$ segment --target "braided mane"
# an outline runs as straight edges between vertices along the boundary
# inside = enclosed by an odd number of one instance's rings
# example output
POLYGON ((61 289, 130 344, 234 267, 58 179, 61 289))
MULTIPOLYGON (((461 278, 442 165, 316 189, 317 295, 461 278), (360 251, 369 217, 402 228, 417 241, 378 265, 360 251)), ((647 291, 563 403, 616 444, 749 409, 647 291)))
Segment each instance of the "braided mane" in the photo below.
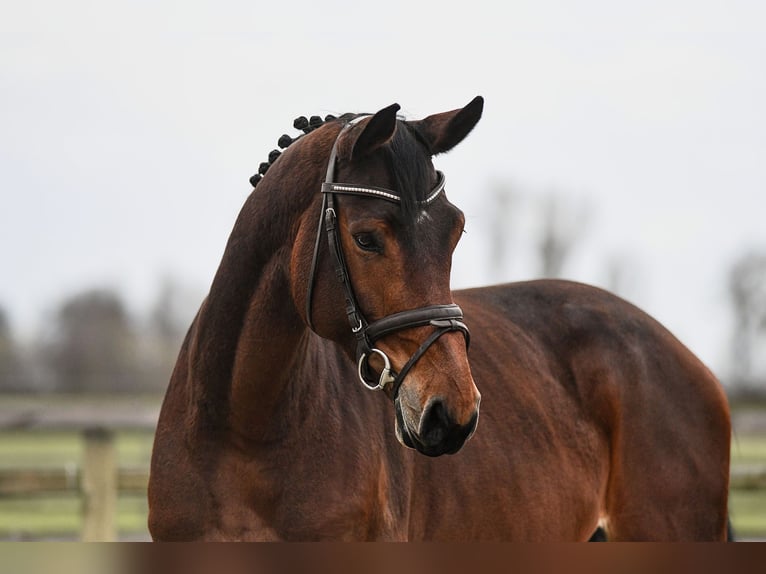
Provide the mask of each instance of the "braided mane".
MULTIPOLYGON (((382 148, 384 159, 394 181, 393 191, 400 196, 402 213, 405 219, 414 219, 418 203, 424 200, 431 187, 431 166, 427 143, 414 126, 400 118, 399 126, 405 129, 397 129, 390 143, 382 148)), ((302 137, 328 122, 337 121, 347 121, 359 116, 359 114, 346 113, 339 117, 328 115, 323 119, 319 116, 300 116, 294 120, 293 127, 303 133, 294 138, 287 134, 283 134, 276 143, 283 150, 302 137)), ((274 149, 268 154, 268 161, 260 163, 257 173, 252 176, 249 181, 255 188, 272 165, 281 155, 280 149, 274 149)))
MULTIPOLYGON (((332 115, 328 115, 323 119, 319 116, 311 116, 309 120, 304 116, 300 116, 294 120, 293 125, 295 129, 303 131, 304 133, 293 139, 289 134, 283 134, 279 139, 277 143, 280 149, 285 149, 298 139, 303 135, 307 134, 328 122, 338 119, 332 115)), ((274 149, 269 153, 267 161, 260 164, 257 173, 250 177, 249 181, 255 188, 270 167, 282 153, 279 149, 274 149)))

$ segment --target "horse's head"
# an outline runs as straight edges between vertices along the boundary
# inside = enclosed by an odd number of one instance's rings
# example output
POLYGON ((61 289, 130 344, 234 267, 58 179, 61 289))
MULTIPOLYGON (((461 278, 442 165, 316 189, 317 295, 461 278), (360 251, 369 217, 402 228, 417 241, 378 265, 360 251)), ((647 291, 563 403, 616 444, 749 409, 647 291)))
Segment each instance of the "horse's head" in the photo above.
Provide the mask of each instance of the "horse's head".
POLYGON ((306 278, 293 283, 294 299, 304 309, 306 322, 319 334, 342 344, 357 365, 360 379, 371 388, 384 390, 396 403, 396 435, 403 444, 431 456, 457 452, 476 429, 480 399, 467 359, 468 333, 460 308, 453 304, 449 282, 452 255, 464 228, 464 215, 443 194, 444 176, 435 170, 430 158, 453 148, 472 130, 482 114, 483 100, 479 96, 464 108, 409 122, 397 118, 398 105, 390 106, 373 115, 340 120, 317 131, 311 138, 332 148, 321 200, 315 200, 298 232, 293 258, 293 278, 306 278))

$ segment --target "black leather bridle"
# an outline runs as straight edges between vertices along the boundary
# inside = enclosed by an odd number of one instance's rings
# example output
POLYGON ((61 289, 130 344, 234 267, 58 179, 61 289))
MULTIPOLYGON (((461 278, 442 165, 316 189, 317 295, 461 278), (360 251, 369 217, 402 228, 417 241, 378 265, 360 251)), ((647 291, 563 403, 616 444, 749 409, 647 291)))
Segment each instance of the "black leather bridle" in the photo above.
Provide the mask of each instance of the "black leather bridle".
MULTIPOLYGON (((326 177, 321 189, 323 200, 317 231, 307 293, 306 314, 309 327, 314 329, 312 321, 312 298, 323 227, 334 259, 336 275, 343 286, 349 323, 357 344, 356 353, 358 375, 362 383, 371 390, 383 390, 392 383, 392 396, 394 400, 404 379, 414 365, 441 336, 451 331, 461 331, 465 337, 466 347, 470 342, 470 333, 463 321, 463 312, 457 304, 437 304, 391 314, 371 323, 367 322, 357 302, 344 257, 337 224, 338 220, 335 194, 362 195, 399 204, 401 197, 391 190, 378 187, 333 182, 338 144, 341 137, 356 121, 367 116, 363 115, 354 118, 342 128, 334 143, 328 164, 326 177), (376 341, 394 332, 424 326, 432 326, 436 328, 426 339, 398 373, 392 370, 390 360, 383 351, 374 347, 376 341), (376 383, 369 365, 369 359, 374 353, 383 360, 384 366, 376 383)), ((437 171, 438 180, 428 197, 418 203, 424 207, 433 202, 444 191, 445 179, 443 173, 437 171)))

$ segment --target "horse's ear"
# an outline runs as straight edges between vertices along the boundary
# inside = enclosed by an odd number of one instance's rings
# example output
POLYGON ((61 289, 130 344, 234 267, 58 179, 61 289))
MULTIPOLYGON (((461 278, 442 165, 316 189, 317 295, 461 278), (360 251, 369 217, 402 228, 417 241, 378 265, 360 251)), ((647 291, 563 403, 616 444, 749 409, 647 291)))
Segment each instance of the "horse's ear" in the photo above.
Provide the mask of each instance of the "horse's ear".
POLYGON ((377 112, 366 124, 363 131, 354 142, 352 152, 352 159, 357 160, 367 156, 377 149, 388 142, 393 136, 396 128, 397 113, 401 107, 395 103, 377 112))
POLYGON ((478 122, 482 115, 484 100, 482 96, 478 96, 463 108, 429 116, 422 120, 412 123, 429 144, 431 154, 434 155, 446 152, 453 148, 467 136, 478 122))

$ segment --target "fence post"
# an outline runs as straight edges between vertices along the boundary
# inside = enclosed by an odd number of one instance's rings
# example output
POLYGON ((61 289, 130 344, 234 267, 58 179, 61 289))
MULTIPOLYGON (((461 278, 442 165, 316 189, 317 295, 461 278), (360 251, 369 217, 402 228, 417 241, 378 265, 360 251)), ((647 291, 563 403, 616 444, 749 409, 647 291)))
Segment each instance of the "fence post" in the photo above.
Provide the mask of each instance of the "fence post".
POLYGON ((82 476, 83 502, 84 507, 82 537, 82 541, 116 541, 116 525, 117 485, 116 456, 113 431, 102 427, 86 429, 83 434, 85 445, 82 476))

